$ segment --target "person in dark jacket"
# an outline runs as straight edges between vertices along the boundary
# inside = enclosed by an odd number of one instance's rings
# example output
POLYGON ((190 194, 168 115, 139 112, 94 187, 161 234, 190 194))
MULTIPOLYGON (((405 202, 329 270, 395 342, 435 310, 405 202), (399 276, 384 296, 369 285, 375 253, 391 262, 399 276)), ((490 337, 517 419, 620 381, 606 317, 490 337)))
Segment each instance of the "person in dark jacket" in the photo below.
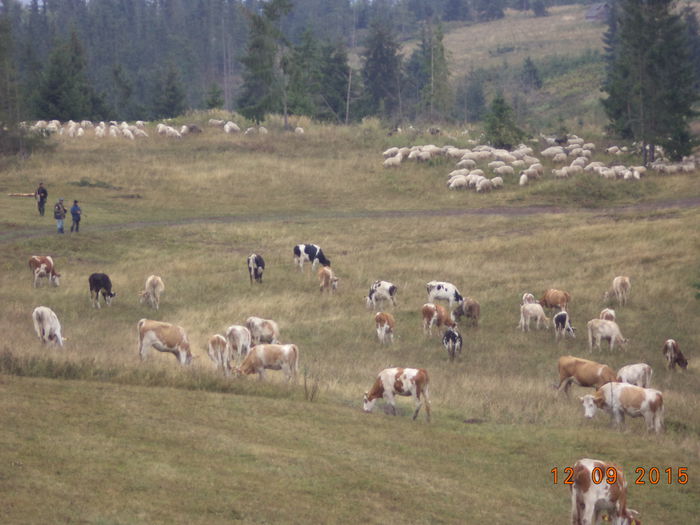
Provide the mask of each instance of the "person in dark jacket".
POLYGON ((64 198, 60 198, 58 202, 54 205, 54 218, 56 219, 57 229, 57 233, 64 234, 64 222, 67 212, 67 211, 63 203, 64 198))
POLYGON ((38 187, 35 193, 35 198, 37 202, 38 209, 40 216, 44 216, 45 212, 45 205, 48 197, 48 193, 42 182, 40 182, 38 187))
POLYGON ((72 232, 79 232, 80 221, 81 219, 81 209, 78 204, 78 200, 74 200, 73 206, 71 207, 70 211, 72 218, 72 222, 70 230, 72 232))

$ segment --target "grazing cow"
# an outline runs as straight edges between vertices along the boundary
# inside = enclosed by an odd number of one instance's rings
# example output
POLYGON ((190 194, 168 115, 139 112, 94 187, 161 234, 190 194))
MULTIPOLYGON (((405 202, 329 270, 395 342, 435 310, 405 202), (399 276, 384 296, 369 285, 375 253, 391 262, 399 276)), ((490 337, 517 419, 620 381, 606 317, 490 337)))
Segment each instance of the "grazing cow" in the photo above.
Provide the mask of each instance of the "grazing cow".
POLYGON ((598 350, 602 351, 601 346, 601 340, 609 340, 610 351, 612 352, 616 343, 620 343, 623 349, 629 340, 623 337, 619 328, 616 322, 603 319, 592 319, 587 324, 589 347, 589 351, 593 351, 593 343, 594 339, 598 350))
POLYGON ((304 262, 312 262, 312 271, 315 270, 319 262, 323 266, 331 266, 330 260, 326 258, 322 250, 318 245, 312 244, 298 244, 293 248, 295 264, 299 266, 301 272, 303 269, 304 262))
POLYGON ((262 283, 263 272, 265 268, 265 264, 264 259, 259 255, 254 253, 249 255, 247 259, 247 265, 249 273, 251 286, 254 280, 259 283, 262 283))
POLYGON ((54 286, 58 287, 60 283, 60 274, 56 272, 52 257, 48 256, 36 256, 36 255, 29 258, 29 266, 35 276, 33 282, 35 289, 38 285, 39 278, 46 278, 54 286))
POLYGON ((208 354, 214 365, 215 370, 221 368, 226 376, 230 375, 232 370, 231 363, 231 348, 226 338, 219 334, 215 334, 208 340, 208 354))
POLYGON ((382 398, 391 406, 392 414, 396 416, 395 395, 412 396, 414 401, 415 409, 412 420, 416 420, 424 398, 427 422, 430 422, 429 378, 426 369, 404 368, 387 368, 380 372, 370 390, 364 394, 363 403, 363 410, 368 413, 373 410, 376 399, 382 398))
POLYGON ((450 310, 453 310, 455 303, 459 305, 463 303, 464 299, 457 289, 453 284, 447 282, 431 281, 425 284, 428 295, 428 302, 435 302, 435 300, 444 300, 448 301, 450 310))
POLYGON ((320 292, 327 291, 331 294, 337 290, 339 279, 334 274, 333 270, 328 266, 324 266, 319 269, 318 274, 320 285, 320 292))
POLYGON ((444 347, 447 351, 450 358, 450 361, 454 361, 456 354, 461 354, 463 340, 461 335, 454 327, 450 327, 445 331, 442 339, 442 343, 444 347))
POLYGON ((480 315, 480 306, 479 302, 472 298, 468 297, 464 297, 464 301, 452 312, 452 317, 457 323, 462 316, 471 320, 474 327, 478 326, 480 315))
POLYGON ((601 311, 599 315, 599 319, 609 320, 610 321, 616 321, 616 315, 615 310, 614 310, 610 308, 606 308, 602 310, 601 311))
POLYGON ((544 307, 549 308, 553 308, 557 307, 561 310, 566 310, 571 299, 571 295, 567 292, 555 289, 547 289, 538 303, 544 307))
POLYGON ((259 374, 259 379, 263 381, 265 369, 279 370, 283 371, 288 381, 296 378, 298 368, 299 352, 295 344, 261 344, 253 347, 241 364, 241 366, 235 369, 236 375, 249 375, 255 373, 259 374))
POLYGON ((384 312, 378 312, 375 316, 375 321, 377 334, 380 344, 393 344, 393 340, 395 327, 395 319, 391 314, 384 312))
POLYGON ((570 485, 571 495, 571 525, 596 525, 600 523, 603 513, 607 513, 609 519, 613 525, 623 525, 642 524, 639 520, 639 512, 626 507, 627 501, 627 483, 623 472, 619 466, 599 460, 584 458, 577 461, 573 466, 572 485, 570 485), (594 481, 600 479, 598 473, 594 474, 595 469, 599 469, 603 481, 598 483, 594 481))
POLYGON ((674 370, 677 363, 681 369, 687 369, 688 361, 682 353, 677 342, 673 339, 667 339, 662 348, 663 355, 666 359, 668 369, 674 370))
POLYGON ((268 343, 275 344, 279 342, 279 328, 277 323, 272 320, 252 316, 246 319, 246 326, 250 332, 252 344, 255 345, 262 343, 268 343))
POLYGON ((611 414, 613 424, 622 425, 626 414, 632 417, 644 417, 648 431, 654 430, 657 434, 663 430, 664 411, 663 404, 663 397, 660 391, 648 388, 643 388, 625 383, 611 382, 598 389, 593 395, 589 394, 580 398, 584 408, 584 414, 586 418, 592 418, 598 409, 605 410, 611 414))
POLYGON ((523 294, 521 302, 521 306, 523 304, 535 303, 536 302, 536 298, 535 297, 532 293, 527 292, 523 294))
POLYGON ((397 288, 393 283, 382 280, 376 280, 371 286, 367 296, 365 298, 367 309, 376 309, 379 302, 384 301, 390 301, 395 308, 396 304, 396 298, 397 288))
POLYGON ((171 353, 177 358, 181 365, 189 365, 192 361, 193 357, 190 349, 190 345, 186 333, 182 327, 168 323, 144 319, 140 319, 137 324, 139 336, 139 354, 142 361, 145 359, 148 349, 152 347, 161 352, 171 353))
POLYGON ((564 338, 568 335, 575 339, 575 329, 570 323, 570 318, 568 312, 564 311, 561 311, 553 316, 553 320, 555 336, 555 341, 558 341, 560 337, 564 338))
POLYGON ((450 327, 454 327, 455 323, 448 314, 446 309, 442 306, 431 303, 427 303, 422 306, 422 310, 423 332, 432 336, 433 327, 439 327, 443 326, 450 327))
POLYGON ((615 372, 607 365, 576 357, 570 356, 561 356, 558 361, 558 368, 560 379, 558 387, 558 392, 564 391, 568 397, 570 386, 576 384, 583 387, 592 387, 599 388, 606 383, 617 380, 615 372))
POLYGON ((116 293, 112 292, 112 284, 109 276, 103 273, 94 273, 89 276, 89 283, 91 298, 94 307, 100 309, 99 296, 101 293, 105 302, 108 306, 111 306, 111 301, 116 295, 116 293))
POLYGON ((518 327, 523 331, 529 331, 529 327, 531 319, 536 319, 536 326, 539 330, 541 321, 547 330, 549 327, 549 318, 547 318, 541 305, 537 303, 529 303, 521 305, 520 321, 518 327))
POLYGON ((644 388, 649 388, 653 372, 652 368, 648 364, 642 363, 635 364, 627 365, 619 369, 617 373, 617 382, 627 383, 644 388))
POLYGON ((145 282, 145 289, 139 293, 141 305, 145 302, 151 307, 157 310, 159 309, 159 305, 160 297, 165 288, 164 284, 160 276, 154 275, 150 275, 145 282))
POLYGON ((252 338, 250 330, 247 327, 239 325, 230 325, 226 331, 226 336, 232 352, 235 352, 240 360, 245 357, 251 348, 252 338))
POLYGON ((38 306, 33 310, 32 315, 33 322, 36 333, 42 343, 52 343, 62 347, 64 340, 61 334, 61 326, 57 316, 50 308, 43 306, 38 306))
POLYGON ((616 276, 613 280, 611 289, 605 292, 604 297, 604 301, 607 301, 614 296, 620 306, 626 305, 631 288, 630 280, 628 276, 616 276))

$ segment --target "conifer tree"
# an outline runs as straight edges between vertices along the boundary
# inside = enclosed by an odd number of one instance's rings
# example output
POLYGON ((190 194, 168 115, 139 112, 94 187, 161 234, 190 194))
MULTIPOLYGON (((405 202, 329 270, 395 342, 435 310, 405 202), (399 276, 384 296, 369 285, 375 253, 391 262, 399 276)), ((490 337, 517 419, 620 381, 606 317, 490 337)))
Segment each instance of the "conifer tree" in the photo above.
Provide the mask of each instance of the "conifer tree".
POLYGON ((180 75, 174 64, 170 64, 156 79, 154 86, 153 115, 157 118, 170 118, 175 117, 183 113, 186 107, 185 100, 185 94, 180 77, 180 75))
POLYGON ((320 96, 323 103, 320 108, 317 117, 323 120, 334 120, 340 123, 345 121, 346 98, 347 94, 349 70, 347 51, 343 43, 323 45, 321 51, 322 59, 320 89, 320 96))
POLYGON ((485 129, 486 138, 494 147, 501 148, 511 149, 517 144, 523 140, 525 133, 516 125, 512 109, 500 93, 494 99, 486 116, 485 129))
POLYGON ((527 91, 534 89, 535 90, 541 89, 543 84, 538 70, 531 58, 532 57, 527 56, 523 64, 523 69, 521 75, 521 82, 527 91))
POLYGON ((224 105, 223 91, 219 85, 213 82, 210 86, 205 99, 205 107, 208 109, 218 109, 223 107, 224 105))
POLYGON ((401 112, 401 66, 402 58, 399 52, 400 46, 388 20, 382 18, 378 18, 371 24, 364 54, 364 65, 362 73, 367 101, 367 112, 371 114, 380 114, 384 116, 390 116, 401 112))

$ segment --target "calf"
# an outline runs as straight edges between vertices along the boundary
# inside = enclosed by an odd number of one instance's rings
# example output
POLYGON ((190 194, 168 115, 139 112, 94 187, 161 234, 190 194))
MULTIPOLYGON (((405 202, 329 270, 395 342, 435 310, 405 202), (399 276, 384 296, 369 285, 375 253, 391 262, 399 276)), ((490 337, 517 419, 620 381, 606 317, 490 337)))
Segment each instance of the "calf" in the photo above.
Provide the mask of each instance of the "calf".
POLYGON ((664 411, 663 406, 663 397, 660 391, 648 388, 643 388, 625 383, 611 382, 598 389, 593 395, 589 394, 580 398, 584 408, 584 416, 591 419, 599 408, 610 413, 612 417, 612 422, 618 426, 624 424, 625 413, 631 417, 644 417, 648 431, 654 430, 657 434, 663 430, 664 411))
POLYGON ((614 296, 620 306, 626 305, 631 287, 629 276, 616 276, 613 280, 611 289, 605 292, 604 297, 604 301, 607 301, 614 296))
POLYGON ((249 273, 250 280, 251 286, 254 280, 259 283, 262 283, 263 272, 265 268, 265 262, 262 256, 254 253, 249 255, 247 259, 247 265, 249 273))
POLYGON ((570 356, 561 356, 558 361, 558 368, 560 379, 558 387, 559 392, 564 391, 568 397, 570 386, 576 384, 583 387, 592 387, 599 388, 603 385, 612 381, 616 381, 616 373, 607 365, 576 357, 570 356))
POLYGON ((662 348, 663 355, 666 359, 668 369, 675 370, 676 363, 682 369, 687 369, 688 361, 682 353, 677 342, 673 339, 667 339, 662 348))
POLYGON ((422 306, 421 314, 422 312, 423 332, 432 336, 433 327, 439 327, 443 326, 450 327, 454 327, 455 323, 448 314, 445 308, 439 305, 436 305, 432 303, 427 303, 422 306))
POLYGON ((571 495, 571 525, 595 525, 601 522, 603 512, 607 513, 609 519, 613 525, 625 525, 640 524, 638 512, 626 507, 627 497, 627 483, 623 472, 619 466, 599 460, 584 458, 577 461, 573 467, 572 484, 570 485, 571 495))
POLYGON ((377 280, 370 287, 368 294, 365 298, 367 309, 376 309, 379 302, 386 301, 390 301, 395 308, 396 304, 397 287, 393 283, 382 280, 377 280))
POLYGON ((616 315, 615 310, 614 310, 610 308, 606 308, 600 311, 599 318, 600 319, 612 321, 616 321, 616 315))
POLYGON ((32 315, 33 322, 36 334, 43 343, 52 343, 62 347, 64 340, 61 334, 61 326, 57 316, 50 308, 43 306, 38 306, 33 310, 32 315))
POLYGON ((594 341, 599 351, 601 348, 601 340, 609 340, 610 351, 612 352, 616 343, 620 343, 623 349, 629 340, 623 337, 616 322, 603 319, 593 319, 587 323, 589 349, 592 353, 594 341))
POLYGON ((145 359, 148 349, 152 347, 161 352, 171 353, 177 358, 181 365, 189 365, 193 358, 187 336, 183 328, 173 324, 151 320, 141 319, 137 324, 139 339, 139 354, 142 361, 145 359))
POLYGON ((320 292, 328 291, 331 294, 337 290, 339 279, 334 274, 333 270, 328 266, 324 266, 319 269, 318 275, 320 284, 320 292))
POLYGON ((650 385, 653 372, 652 368, 648 364, 642 363, 636 363, 638 364, 626 365, 619 369, 617 373, 617 381, 630 384, 647 389, 650 385))
POLYGON ((264 380, 264 374, 266 369, 279 370, 283 371, 288 381, 296 378, 298 367, 299 352, 297 346, 293 344, 287 344, 283 345, 275 344, 261 344, 253 347, 241 364, 241 366, 235 369, 237 375, 246 375, 257 373, 260 380, 264 380))
POLYGON ((375 322, 378 340, 379 340, 380 344, 393 344, 393 340, 395 327, 395 319, 391 314, 384 312, 378 312, 375 316, 375 322))
POLYGON ((469 297, 465 297, 463 302, 452 312, 452 318, 457 322, 463 317, 471 319, 471 325, 477 328, 480 316, 480 303, 474 299, 469 297))
POLYGON ((570 317, 566 311, 561 311, 553 316, 553 320, 555 336, 555 341, 558 341, 560 337, 564 338, 568 335, 575 339, 575 329, 570 323, 570 317))
POLYGON ((555 289, 547 289, 544 293, 539 302, 543 307, 549 308, 553 308, 557 307, 561 310, 566 310, 571 299, 571 295, 567 292, 555 289))
POLYGON ((109 276, 103 273, 94 273, 89 276, 89 283, 91 298, 94 307, 100 309, 99 296, 101 293, 105 302, 108 306, 111 306, 111 301, 116 295, 116 293, 112 292, 112 284, 109 276))
POLYGON ((251 346, 252 340, 252 336, 250 331, 247 327, 239 325, 230 325, 226 331, 226 336, 232 352, 236 352, 239 359, 245 358, 251 346))
POLYGON ((545 315, 544 311, 541 305, 537 303, 528 303, 522 305, 521 308, 520 321, 518 327, 523 331, 529 331, 529 327, 531 319, 536 319, 536 325, 537 329, 540 329, 540 322, 544 324, 545 328, 549 328, 549 320, 545 315))
POLYGON ((413 420, 417 418, 419 411, 425 399, 426 419, 430 422, 429 379, 426 369, 404 368, 387 368, 380 372, 370 390, 364 394, 363 403, 363 410, 368 413, 372 411, 378 398, 382 398, 391 406, 392 414, 396 416, 395 395, 412 396, 415 408, 413 420))
POLYGON ((149 306, 158 310, 159 306, 160 297, 165 288, 164 284, 160 276, 154 275, 150 275, 145 282, 145 289, 139 293, 141 305, 145 302, 149 304, 149 306))
POLYGON ((231 348, 226 338, 220 334, 216 334, 208 340, 208 354, 214 365, 215 369, 221 368, 226 376, 229 376, 231 372, 231 348))
POLYGON ((462 337, 459 333, 454 327, 450 327, 445 331, 442 339, 442 343, 444 347, 447 351, 450 358, 450 361, 454 361, 456 354, 461 354, 462 347, 463 341, 462 337))
POLYGON ((453 284, 447 282, 431 281, 425 284, 428 295, 428 302, 433 302, 436 300, 444 300, 448 301, 450 310, 453 310, 455 304, 462 304, 464 299, 457 289, 453 284))
POLYGON ((262 343, 269 343, 274 344, 279 342, 279 328, 277 323, 272 320, 252 316, 246 319, 246 326, 250 332, 252 344, 256 345, 262 343))
POLYGON ((319 262, 323 266, 330 266, 331 264, 330 260, 326 258, 322 250, 318 245, 312 244, 298 244, 293 248, 295 264, 299 266, 300 271, 303 271, 303 266, 305 262, 312 262, 312 271, 316 268, 319 262))
POLYGON ((58 287, 60 283, 60 274, 56 272, 52 257, 48 256, 35 256, 30 257, 28 264, 34 275, 33 284, 35 288, 38 286, 39 279, 45 278, 54 286, 58 287))

